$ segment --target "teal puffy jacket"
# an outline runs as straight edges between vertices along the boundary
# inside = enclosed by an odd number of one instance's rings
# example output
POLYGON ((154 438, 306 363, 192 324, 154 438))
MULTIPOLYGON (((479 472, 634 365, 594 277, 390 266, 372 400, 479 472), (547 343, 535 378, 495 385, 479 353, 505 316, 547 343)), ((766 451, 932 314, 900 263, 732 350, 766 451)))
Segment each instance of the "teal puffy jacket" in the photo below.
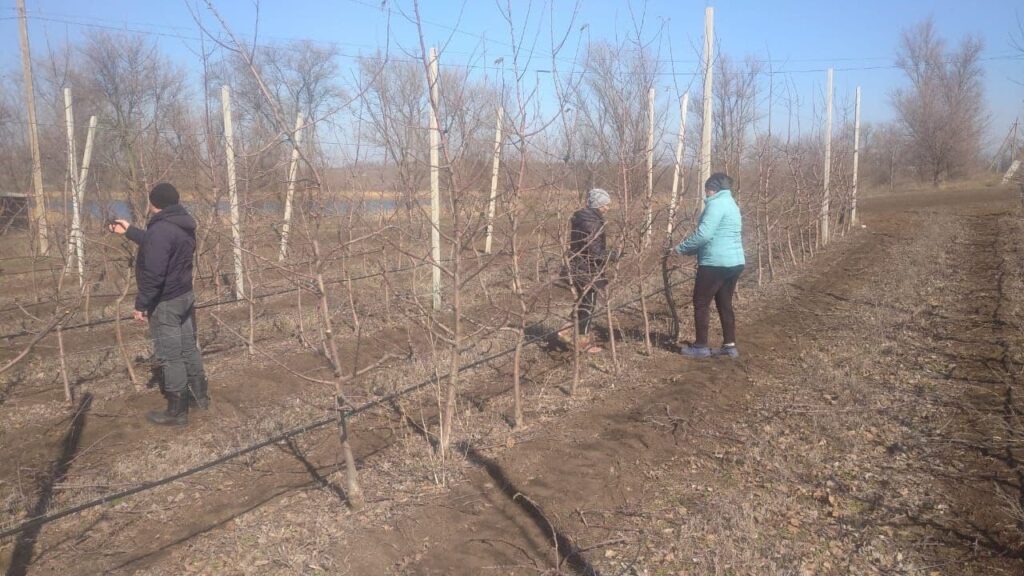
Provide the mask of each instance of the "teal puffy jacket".
POLYGON ((698 229, 675 248, 676 252, 684 255, 697 254, 699 266, 733 267, 745 264, 745 260, 742 239, 742 219, 739 208, 729 190, 722 190, 706 198, 706 203, 700 219, 698 229))

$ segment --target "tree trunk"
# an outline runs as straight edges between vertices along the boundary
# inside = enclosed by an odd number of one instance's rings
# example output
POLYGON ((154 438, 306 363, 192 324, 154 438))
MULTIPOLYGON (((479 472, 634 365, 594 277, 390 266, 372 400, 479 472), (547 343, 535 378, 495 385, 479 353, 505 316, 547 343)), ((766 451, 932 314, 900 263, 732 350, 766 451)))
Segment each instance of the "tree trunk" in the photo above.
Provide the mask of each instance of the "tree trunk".
MULTIPOLYGON (((645 351, 648 356, 653 356, 653 348, 650 336, 650 324, 647 304, 646 300, 645 287, 642 274, 644 273, 640 270, 639 289, 643 326, 645 351)), ((611 326, 608 327, 611 331, 611 326)), ((638 262, 638 269, 640 266, 638 262)))
POLYGON ((606 288, 605 291, 605 297, 606 314, 608 327, 609 341, 612 359, 614 373, 618 374, 619 368, 613 315, 611 301, 610 289, 606 288))
POLYGON ((115 334, 118 347, 124 361, 127 372, 134 389, 140 392, 142 388, 137 378, 131 362, 130 356, 124 344, 121 327, 121 316, 120 312, 122 303, 127 294, 130 284, 129 280, 125 279, 123 288, 120 295, 115 302, 115 334))
POLYGON ((358 482, 358 473, 350 443, 350 435, 345 412, 346 406, 350 404, 345 397, 342 388, 343 374, 332 324, 330 309, 322 273, 322 262, 318 239, 314 233, 312 244, 316 269, 316 282, 320 304, 321 320, 326 342, 335 378, 335 407, 338 419, 339 437, 344 458, 346 462, 346 478, 347 484, 346 493, 349 506, 356 511, 364 505, 363 494, 358 482))

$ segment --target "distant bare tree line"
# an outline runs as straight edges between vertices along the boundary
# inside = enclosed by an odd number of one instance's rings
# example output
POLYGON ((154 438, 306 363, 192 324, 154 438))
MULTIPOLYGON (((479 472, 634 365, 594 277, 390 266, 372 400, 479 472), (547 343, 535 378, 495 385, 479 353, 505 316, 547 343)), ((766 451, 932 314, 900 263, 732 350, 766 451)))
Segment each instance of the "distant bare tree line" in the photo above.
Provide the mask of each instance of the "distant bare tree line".
MULTIPOLYGON (((206 43, 198 52, 203 64, 199 81, 189 81, 190 71, 164 54, 156 42, 143 36, 102 31, 36 59, 45 178, 49 191, 63 188, 62 88, 70 86, 75 90, 76 114, 101 118, 93 193, 102 188, 113 192, 138 216, 144 209, 145 189, 159 179, 175 179, 215 203, 214 191, 223 188, 213 168, 219 161, 207 140, 218 136, 216 101, 220 84, 232 85, 240 141, 244 143, 242 187, 259 191, 280 184, 274 172, 288 152, 268 115, 265 101, 239 58, 206 43)), ((259 46, 253 50, 253 62, 287 117, 302 113, 312 129, 305 146, 335 168, 346 167, 361 147, 361 169, 346 171, 345 188, 390 189, 408 201, 423 187, 426 143, 424 81, 414 61, 382 52, 357 59, 353 73, 345 71, 336 48, 302 40, 275 47, 259 46)), ((895 62, 907 74, 908 85, 890 94, 897 122, 864 126, 862 168, 868 184, 888 184, 906 172, 933 183, 966 175, 977 166, 986 121, 981 84, 981 40, 968 38, 952 50, 928 20, 904 32, 895 62)), ((558 98, 565 117, 532 138, 543 154, 534 159, 570 167, 574 187, 600 185, 621 190, 627 203, 631 193, 643 189, 647 127, 646 92, 657 84, 660 61, 647 45, 593 41, 584 46, 574 72, 563 74, 558 98)), ((713 165, 736 175, 740 189, 754 163, 753 130, 763 125, 768 94, 765 61, 751 56, 738 61, 724 54, 715 62, 713 165)), ((488 130, 496 106, 509 96, 495 78, 476 77, 469 67, 443 67, 445 133, 463 151, 460 160, 477 162, 485 173, 488 130)), ((0 85, 0 129, 4 134, 0 163, 8 188, 26 190, 23 112, 16 83, 0 85)), ((658 166, 669 165, 670 136, 668 107, 661 104, 658 113, 658 166)), ((659 102, 674 101, 679 95, 659 95, 659 102)), ((699 106, 690 111, 699 120, 699 106)))

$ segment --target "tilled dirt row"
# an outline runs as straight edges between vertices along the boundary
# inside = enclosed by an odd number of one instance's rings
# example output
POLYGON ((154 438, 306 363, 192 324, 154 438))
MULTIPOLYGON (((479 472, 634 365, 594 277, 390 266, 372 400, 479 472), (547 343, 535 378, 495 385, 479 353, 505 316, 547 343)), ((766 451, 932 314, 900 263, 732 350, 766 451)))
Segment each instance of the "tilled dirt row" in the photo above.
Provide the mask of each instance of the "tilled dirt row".
MULTIPOLYGON (((12 543, 17 562, 37 573, 59 573, 72 562, 83 571, 183 570, 181 564, 165 564, 180 546, 199 546, 196 536, 215 530, 217 538, 230 541, 224 548, 237 550, 233 532, 220 530, 226 526, 266 526, 259 518, 268 510, 279 520, 289 518, 288 543, 255 553, 259 563, 270 557, 292 569, 306 565, 292 550, 296 540, 314 515, 292 503, 301 500, 345 518, 344 494, 339 485, 336 439, 328 429, 278 450, 268 450, 219 469, 64 520, 12 543)), ((162 435, 137 421, 147 399, 135 396, 122 403, 93 404, 82 418, 52 428, 55 438, 41 446, 50 462, 67 464, 56 483, 50 481, 54 471, 47 468, 13 487, 34 505, 32 514, 69 504, 69 495, 103 494, 121 486, 110 482, 111 478, 149 478, 176 471, 247 442, 253 434, 264 435, 290 424, 316 404, 324 392, 309 384, 293 389, 272 370, 239 361, 218 365, 220 374, 233 370, 243 384, 221 389, 211 413, 195 413, 196 424, 179 437, 162 435), (274 417, 255 429, 240 425, 271 409, 274 417), (287 403, 266 404, 270 398, 288 395, 287 403), (39 481, 44 500, 33 495, 39 481)), ((429 438, 422 438, 419 431, 433 419, 428 390, 426 407, 419 400, 399 403, 356 427, 356 450, 362 462, 364 487, 373 506, 366 512, 342 521, 318 523, 318 538, 338 542, 367 525, 375 525, 436 491, 440 477, 456 483, 470 463, 462 457, 444 467, 430 457, 429 438)), ((646 380, 618 382, 608 355, 588 359, 582 394, 566 397, 571 361, 558 348, 530 347, 524 358, 527 417, 535 426, 509 437, 506 416, 510 411, 507 358, 487 363, 468 377, 459 426, 467 443, 482 447, 525 440, 616 387, 646 387, 646 380)), ((223 547, 217 554, 186 557, 186 569, 202 574, 248 564, 248 557, 223 554, 223 547)), ((619 373, 638 374, 645 363, 639 340, 620 342, 619 373)), ((344 565, 325 556, 328 549, 317 546, 309 555, 311 564, 335 570, 344 565)), ((636 307, 617 316, 623 328, 639 326, 636 307)), ((408 370, 402 380, 417 377, 408 370)), ((244 543, 251 535, 238 537, 244 543)))
MULTIPOLYGON (((421 509, 431 513, 426 522, 433 542, 445 536, 446 518, 442 512, 452 508, 449 498, 462 503, 480 500, 464 491, 474 485, 458 481, 476 468, 490 469, 501 479, 499 470, 488 465, 497 455, 545 441, 551 433, 572 438, 578 429, 590 434, 587 426, 577 426, 577 414, 595 400, 620 410, 623 396, 639 399, 660 381, 659 359, 675 357, 661 350, 652 360, 639 354, 642 344, 632 341, 620 349, 620 370, 615 373, 608 354, 591 359, 580 398, 565 398, 570 372, 566 356, 534 349, 525 363, 530 369, 528 429, 508 435, 499 415, 509 410, 507 394, 467 404, 460 428, 469 432, 460 450, 464 454, 445 471, 454 483, 454 496, 430 482, 442 471, 430 457, 429 439, 418 438, 416 422, 420 416, 415 406, 404 408, 411 415, 412 427, 401 421, 392 425, 402 440, 385 452, 372 453, 362 474, 372 507, 359 515, 344 514, 334 493, 341 479, 335 475, 326 479, 321 490, 309 489, 308 479, 297 475, 279 458, 261 461, 258 468, 266 470, 266 482, 281 482, 288 478, 303 482, 273 496, 225 523, 215 523, 212 530, 199 532, 173 521, 174 510, 153 510, 149 518, 167 519, 170 523, 164 530, 152 536, 161 542, 174 541, 171 534, 193 530, 191 539, 168 547, 143 547, 150 551, 118 554, 129 562, 115 567, 152 573, 206 573, 236 570, 253 563, 259 570, 287 572, 324 570, 329 573, 379 573, 381 566, 364 565, 351 552, 365 547, 366 553, 386 555, 402 547, 398 544, 375 545, 362 539, 368 529, 376 540, 379 526, 390 531, 393 520, 421 509), (273 461, 274 471, 265 468, 273 461)), ((212 486, 204 501, 217 508, 196 524, 207 525, 230 509, 229 488, 212 486)), ((323 451, 305 441, 305 458, 324 476, 336 466, 333 454, 325 460, 323 451)), ((866 239, 859 237, 838 245, 815 264, 828 268, 830 262, 841 261, 846 250, 855 249, 866 239)), ((466 558, 438 569, 443 573, 472 573, 479 566, 466 558)), ((519 560, 513 557, 496 564, 493 558, 481 556, 488 566, 516 566, 519 560)), ((497 383, 508 386, 508 373, 484 371, 483 378, 498 377, 497 383)), ((631 418, 624 418, 618 427, 628 434, 633 424, 631 418)), ((117 535, 95 535, 93 547, 117 535)), ((535 545, 545 550, 547 538, 542 531, 535 545)), ((401 528, 394 534, 403 543, 406 532, 401 528)), ((487 530, 471 527, 473 534, 488 534, 487 530)), ((408 557, 413 566, 420 567, 415 554, 408 557)), ((574 477, 573 483, 584 482, 587 474, 574 477)), ((267 489, 257 491, 261 498, 267 495, 267 489)), ((732 369, 727 363, 717 368, 732 369)))
POLYGON ((386 525, 337 550, 355 573, 454 574, 563 572, 590 574, 1015 574, 1024 572, 1021 503, 1019 379, 1022 367, 1021 304, 1024 300, 1021 271, 1022 233, 1019 215, 1003 206, 953 206, 887 216, 867 215, 871 237, 849 249, 830 271, 789 285, 789 294, 741 329, 747 359, 736 364, 695 363, 664 355, 645 368, 642 377, 656 380, 648 391, 610 394, 598 406, 506 452, 467 451, 478 471, 448 498, 386 525))
MULTIPOLYGON (((1019 231, 1005 207, 920 209, 889 216, 866 214, 869 231, 838 245, 814 265, 818 271, 778 287, 757 314, 743 316, 744 361, 688 363, 664 350, 645 359, 637 341, 625 345, 617 374, 606 356, 590 360, 582 397, 566 399, 566 355, 534 348, 528 357, 530 428, 510 435, 502 418, 508 411, 508 376, 498 362, 473 378, 474 395, 463 404, 461 458, 445 469, 430 459, 429 438, 420 437, 417 424, 431 417, 413 404, 375 420, 370 437, 382 442, 358 442, 370 506, 359 514, 346 513, 336 465, 336 439, 325 432, 225 468, 48 528, 34 549, 30 573, 106 572, 185 573, 537 573, 557 567, 576 573, 971 573, 1016 573, 1007 558, 1015 554, 1003 508, 983 513, 985 536, 956 524, 944 525, 969 536, 958 540, 932 523, 907 523, 909 509, 950 513, 963 494, 954 473, 944 486, 934 464, 946 460, 978 470, 978 494, 1001 501, 991 486, 1020 487, 994 459, 950 450, 966 440, 949 421, 979 437, 991 436, 992 412, 982 404, 971 404, 972 421, 959 398, 970 380, 919 366, 927 357, 964 353, 956 364, 979 376, 968 362, 999 329, 1007 346, 989 350, 1006 377, 1020 367, 1013 327, 1019 327, 1019 231), (978 330, 976 339, 953 349, 926 324, 929 309, 978 330), (965 545, 972 533, 979 542, 998 534, 1003 548, 965 545), (967 305, 995 294, 993 313, 967 305), (431 480, 445 472, 455 481, 452 489, 438 488, 431 480), (923 411, 920 387, 936 393, 923 411), (905 512, 885 516, 880 501, 905 512), (998 255, 989 259, 974 257, 977 250, 998 255)), ((173 460, 211 437, 156 443, 173 460)), ((100 464, 87 454, 72 464, 100 464)), ((959 510, 980 509, 968 500, 959 510)), ((116 442, 131 442, 128 430, 116 442)))
MULTIPOLYGON (((111 491, 125 484, 169 474, 286 428, 321 418, 331 404, 333 387, 308 383, 280 367, 279 363, 308 377, 331 378, 324 359, 296 342, 293 331, 278 326, 280 320, 294 320, 287 309, 272 314, 273 325, 258 320, 257 356, 247 356, 238 334, 222 327, 219 319, 226 319, 238 332, 244 322, 243 309, 234 309, 234 318, 219 311, 218 321, 202 313, 204 354, 215 401, 210 413, 194 413, 188 442, 177 442, 164 431, 145 424, 145 410, 157 408, 161 400, 155 391, 134 392, 124 377, 117 345, 97 345, 114 339, 107 326, 103 332, 75 334, 87 347, 104 349, 103 354, 81 355, 73 345, 68 360, 78 398, 90 400, 77 447, 88 452, 75 458, 74 474, 79 481, 58 481, 50 506, 60 507, 111 491)), ((61 400, 57 359, 41 353, 5 376, 0 391, 0 456, 12 464, 0 470, 0 512, 9 515, 3 524, 22 514, 37 499, 37 485, 47 483, 52 462, 60 458, 71 421, 65 404, 61 400)), ((357 357, 361 366, 372 364, 385 354, 404 355, 410 344, 416 347, 417 358, 407 363, 396 359, 391 365, 368 374, 346 390, 353 402, 363 402, 431 377, 430 348, 424 336, 401 325, 402 313, 395 311, 390 326, 374 328, 373 323, 363 319, 362 339, 338 337, 339 350, 349 372, 357 357)), ((508 332, 475 339, 479 349, 466 349, 466 360, 510 346, 508 332)), ((497 313, 486 302, 465 312, 487 320, 497 313)), ((551 287, 545 291, 545 301, 554 301, 564 310, 564 291, 551 287)), ((144 329, 133 323, 125 323, 126 339, 142 340, 144 329)), ((387 440, 388 434, 370 437, 370 447, 387 440)), ((306 335, 316 331, 316 320, 306 319, 306 335)), ((143 380, 150 376, 147 367, 136 367, 143 380)), ((343 320, 348 310, 341 308, 337 313, 343 320)), ((552 307, 540 305, 538 316, 552 307)), ((307 314, 313 305, 306 296, 307 314)), ((556 310, 552 323, 560 321, 556 310)))
MULTIPOLYGON (((324 413, 329 389, 302 382, 270 364, 231 354, 212 357, 215 402, 210 412, 193 412, 194 423, 186 430, 162 430, 146 426, 141 414, 158 403, 154 393, 108 398, 84 396, 77 418, 55 419, 53 414, 18 414, 19 427, 5 436, 0 454, 9 454, 13 465, 0 476, 0 492, 6 513, 32 516, 180 470, 324 413)), ((277 498, 310 488, 331 487, 325 506, 344 511, 344 494, 327 477, 337 470, 337 444, 329 428, 296 441, 285 450, 272 449, 196 477, 105 507, 94 509, 8 543, 2 560, 40 572, 60 572, 73 561, 83 571, 136 570, 168 555, 176 545, 277 498), (88 561, 74 560, 83 551, 88 551, 88 561), (142 544, 132 540, 144 534, 142 544), (183 514, 189 521, 175 522, 183 514)), ((357 455, 362 461, 365 488, 376 503, 375 514, 388 513, 444 475, 458 476, 461 460, 443 469, 426 455, 422 438, 408 439, 411 430, 432 424, 433 414, 428 388, 424 410, 422 395, 386 407, 355 425, 357 455), (405 496, 374 495, 398 488, 405 496), (404 411, 410 423, 396 415, 404 411)), ((468 408, 459 425, 470 439, 507 434, 507 406, 491 407, 509 393, 507 356, 483 364, 464 385, 463 405, 468 408)), ((528 348, 524 361, 528 419, 588 402, 587 395, 568 400, 562 388, 566 358, 559 349, 528 348)), ((431 376, 431 362, 421 359, 367 376, 361 383, 370 397, 431 376)), ((313 358, 296 358, 290 342, 258 343, 309 376, 322 374, 313 358)), ((482 355, 505 349, 512 344, 506 332, 506 337, 476 341, 482 355)), ((40 407, 30 399, 20 398, 5 409, 40 407)), ((362 354, 371 360, 385 351, 378 346, 362 354)), ((628 312, 618 317, 629 326, 638 323, 628 312)), ((600 375, 589 380, 600 384, 600 375)))

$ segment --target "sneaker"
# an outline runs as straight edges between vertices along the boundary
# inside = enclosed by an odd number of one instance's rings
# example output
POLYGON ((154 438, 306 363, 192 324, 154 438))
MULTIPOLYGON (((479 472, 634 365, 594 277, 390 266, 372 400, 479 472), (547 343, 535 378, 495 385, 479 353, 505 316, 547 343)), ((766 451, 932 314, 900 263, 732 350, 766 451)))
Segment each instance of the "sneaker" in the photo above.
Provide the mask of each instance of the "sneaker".
POLYGON ((733 345, 731 346, 724 346, 714 351, 713 355, 717 357, 722 357, 737 358, 740 356, 737 346, 733 345))
POLYGON ((705 358, 713 356, 709 347, 698 347, 690 345, 685 345, 680 350, 681 356, 693 358, 705 358))

